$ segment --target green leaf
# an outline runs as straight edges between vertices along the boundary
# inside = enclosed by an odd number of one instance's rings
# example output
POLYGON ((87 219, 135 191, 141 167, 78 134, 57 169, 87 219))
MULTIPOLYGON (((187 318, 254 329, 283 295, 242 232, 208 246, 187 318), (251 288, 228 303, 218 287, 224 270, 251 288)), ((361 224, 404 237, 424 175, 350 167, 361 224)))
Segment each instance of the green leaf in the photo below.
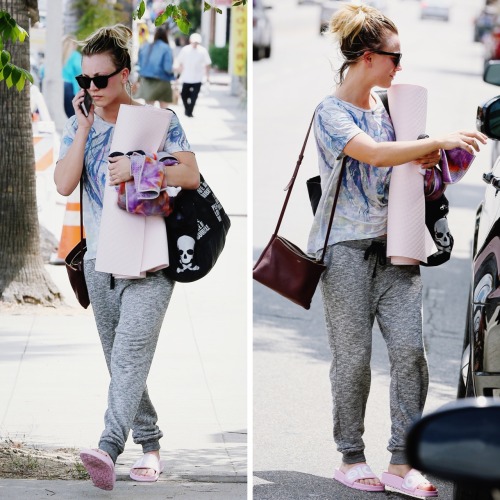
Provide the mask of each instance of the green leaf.
POLYGON ((5 42, 6 41, 11 38, 12 29, 9 24, 6 24, 4 27, 2 34, 2 38, 5 42))
POLYGON ((17 25, 16 21, 9 15, 6 20, 7 20, 7 22, 13 30, 17 25))
POLYGON ((220 8, 216 7, 215 9, 216 13, 221 14, 222 14, 222 10, 220 8))
POLYGON ((29 36, 26 30, 25 30, 21 27, 18 24, 17 29, 18 35, 18 39, 22 44, 25 40, 27 36, 28 37, 29 36))
POLYGON ((21 72, 22 71, 25 78, 26 79, 32 84, 34 84, 34 80, 32 75, 26 70, 21 68, 21 72))
POLYGON ((141 19, 144 14, 146 9, 146 5, 144 1, 145 0, 141 0, 141 2, 139 6, 138 15, 141 19))
POLYGON ((13 66, 11 74, 11 78, 13 85, 17 85, 22 76, 22 73, 19 67, 13 66))
POLYGON ((167 15, 166 11, 163 12, 163 13, 158 16, 155 20, 155 26, 159 26, 165 23, 170 16, 167 15))
POLYGON ((134 20, 141 19, 143 16, 145 12, 146 7, 145 2, 146 1, 142 0, 141 1, 133 13, 132 16, 134 20))
POLYGON ((212 7, 212 5, 205 1, 204 2, 204 6, 203 11, 205 12, 211 9, 212 7))
POLYGON ((178 18, 180 19, 175 19, 175 21, 181 32, 187 35, 188 33, 189 35, 189 29, 191 25, 189 21, 187 19, 183 18, 178 18))
POLYGON ((4 50, 2 50, 0 54, 0 68, 5 66, 10 60, 10 53, 4 50))
POLYGON ((20 78, 16 84, 16 89, 20 92, 22 91, 25 85, 25 81, 26 79, 23 73, 22 75, 21 73, 20 78))
POLYGON ((12 65, 9 63, 4 67, 2 71, 3 77, 4 79, 8 79, 11 73, 12 69, 12 65))
POLYGON ((163 14, 167 16, 167 18, 170 17, 174 17, 178 12, 178 7, 174 5, 170 4, 172 5, 168 5, 163 14))

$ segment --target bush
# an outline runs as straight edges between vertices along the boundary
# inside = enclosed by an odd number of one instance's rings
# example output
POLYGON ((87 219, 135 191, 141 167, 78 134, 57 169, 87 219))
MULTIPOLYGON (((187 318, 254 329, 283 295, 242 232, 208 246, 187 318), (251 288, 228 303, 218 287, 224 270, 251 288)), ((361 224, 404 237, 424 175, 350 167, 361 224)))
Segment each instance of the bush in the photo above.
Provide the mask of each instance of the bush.
POLYGON ((222 71, 228 71, 228 64, 229 46, 227 45, 224 47, 209 46, 209 52, 212 62, 212 66, 222 71))

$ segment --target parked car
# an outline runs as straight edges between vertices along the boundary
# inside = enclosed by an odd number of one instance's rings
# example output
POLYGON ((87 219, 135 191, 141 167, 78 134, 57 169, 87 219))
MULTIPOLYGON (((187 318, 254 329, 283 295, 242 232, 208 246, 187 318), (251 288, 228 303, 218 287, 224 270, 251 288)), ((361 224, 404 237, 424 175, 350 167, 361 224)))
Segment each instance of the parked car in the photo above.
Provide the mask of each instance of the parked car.
POLYGON ((424 417, 413 425, 407 436, 407 454, 411 465, 418 470, 455 482, 454 500, 487 500, 498 499, 500 492, 500 439, 500 402, 492 398, 475 398, 451 403, 424 417))
POLYGON ((272 29, 271 22, 266 11, 272 7, 264 5, 261 0, 253 0, 253 60, 256 61, 265 58, 271 57, 272 29))
MULTIPOLYGON (((480 397, 500 397, 500 196, 497 196, 500 189, 500 155, 498 145, 500 138, 500 95, 479 106, 477 114, 477 128, 494 140, 494 157, 489 171, 483 174, 483 179, 487 184, 484 197, 477 209, 472 248, 472 271, 461 364, 461 373, 459 379, 457 396, 461 398, 480 397)), ((483 79, 488 83, 500 86, 500 61, 490 61, 485 68, 483 79)), ((471 496, 472 492, 457 486, 456 498, 460 500, 472 500, 491 497, 471 496)))
POLYGON ((420 19, 426 19, 430 18, 435 19, 439 19, 443 21, 449 21, 451 4, 451 0, 420 0, 420 19))

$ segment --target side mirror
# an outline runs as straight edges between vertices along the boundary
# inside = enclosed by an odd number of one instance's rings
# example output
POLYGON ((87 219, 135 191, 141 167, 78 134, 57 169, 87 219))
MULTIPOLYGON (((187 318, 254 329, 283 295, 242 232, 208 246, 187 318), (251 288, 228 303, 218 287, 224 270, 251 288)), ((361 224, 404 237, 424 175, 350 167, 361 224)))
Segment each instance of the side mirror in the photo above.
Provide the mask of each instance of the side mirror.
POLYGON ((464 483, 479 483, 483 486, 492 487, 500 487, 500 402, 491 398, 480 397, 465 399, 446 405, 437 411, 424 417, 413 425, 407 436, 407 451, 409 463, 418 470, 431 473, 441 478, 464 483))
POLYGON ((483 80, 487 83, 489 83, 493 85, 500 86, 500 61, 496 60, 489 60, 484 69, 483 76, 483 80))
POLYGON ((476 119, 476 125, 477 129, 485 134, 490 138, 500 140, 500 96, 497 96, 478 107, 476 119))

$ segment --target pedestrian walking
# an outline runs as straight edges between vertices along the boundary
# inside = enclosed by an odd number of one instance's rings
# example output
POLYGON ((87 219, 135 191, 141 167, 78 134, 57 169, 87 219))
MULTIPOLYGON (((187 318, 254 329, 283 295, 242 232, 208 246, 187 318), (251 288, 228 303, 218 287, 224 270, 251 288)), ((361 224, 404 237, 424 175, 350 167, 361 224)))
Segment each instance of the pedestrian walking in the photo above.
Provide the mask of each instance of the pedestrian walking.
POLYGON ((153 42, 149 44, 144 44, 139 51, 138 61, 140 80, 138 98, 142 98, 149 104, 153 104, 158 100, 161 108, 166 108, 173 102, 172 93, 172 82, 175 78, 173 70, 173 55, 172 50, 169 45, 168 35, 168 31, 165 26, 161 26, 156 29, 153 42))
POLYGON ((197 33, 190 35, 189 44, 182 48, 178 56, 179 71, 182 82, 181 96, 185 111, 185 115, 189 117, 193 117, 193 112, 202 84, 204 80, 209 81, 209 72, 211 63, 211 59, 207 50, 201 45, 202 37, 197 33))
POLYGON ((396 142, 392 122, 379 97, 372 91, 374 87, 389 88, 401 67, 402 54, 397 28, 391 20, 371 6, 347 4, 333 15, 328 31, 337 39, 344 62, 337 73, 338 85, 333 94, 323 99, 315 113, 314 125, 323 193, 315 216, 308 243, 308 253, 316 254, 323 249, 341 164, 346 158, 336 210, 325 259, 327 267, 320 280, 328 338, 333 358, 330 371, 333 411, 334 440, 343 459, 333 478, 350 488, 375 492, 385 488, 419 498, 437 496, 437 489, 409 465, 405 450, 405 434, 409 426, 422 413, 428 389, 428 370, 422 335, 422 285, 419 265, 393 265, 386 258, 386 245, 388 198, 392 167, 414 161, 424 168, 431 168, 438 163, 441 149, 461 148, 470 152, 479 150, 479 143, 486 144, 486 136, 476 131, 451 133, 440 138, 396 142), (391 379, 390 396, 391 435, 388 446, 391 457, 387 470, 379 480, 366 463, 363 438, 365 409, 370 388, 370 362, 372 343, 372 328, 376 317, 389 353, 391 379))
MULTIPOLYGON (((134 442, 141 445, 144 455, 131 469, 130 478, 139 481, 156 481, 161 471, 159 456, 159 441, 163 434, 157 425, 157 414, 148 394, 146 382, 162 324, 175 283, 161 271, 147 273, 146 277, 139 279, 116 279, 112 287, 109 274, 94 271, 106 177, 109 168, 110 185, 116 185, 131 179, 131 162, 128 156, 109 158, 111 141, 120 106, 124 104, 140 106, 130 95, 128 81, 131 69, 129 46, 132 39, 132 32, 123 24, 99 29, 83 42, 82 55, 82 74, 77 79, 82 88, 73 100, 74 116, 68 120, 63 134, 60 154, 55 171, 55 181, 59 194, 70 195, 82 179, 84 218, 87 243, 84 265, 85 277, 98 331, 111 379, 108 392, 108 405, 104 418, 105 427, 98 444, 98 449, 81 451, 81 458, 95 486, 111 491, 115 481, 114 466, 118 456, 123 452, 128 435, 132 429, 134 442), (88 89, 93 101, 87 117, 79 107, 84 100, 84 89, 88 89)), ((176 157, 180 164, 165 168, 165 174, 169 185, 190 189, 199 187, 199 173, 196 161, 179 121, 174 114, 171 121, 162 150, 176 157)), ((145 161, 157 162, 155 152, 144 152, 145 161)))
POLYGON ((74 111, 72 101, 74 97, 79 90, 78 84, 75 77, 81 73, 81 55, 77 49, 77 42, 68 35, 64 35, 62 43, 62 50, 63 62, 62 74, 64 85, 64 106, 65 112, 68 118, 74 115, 74 111))

